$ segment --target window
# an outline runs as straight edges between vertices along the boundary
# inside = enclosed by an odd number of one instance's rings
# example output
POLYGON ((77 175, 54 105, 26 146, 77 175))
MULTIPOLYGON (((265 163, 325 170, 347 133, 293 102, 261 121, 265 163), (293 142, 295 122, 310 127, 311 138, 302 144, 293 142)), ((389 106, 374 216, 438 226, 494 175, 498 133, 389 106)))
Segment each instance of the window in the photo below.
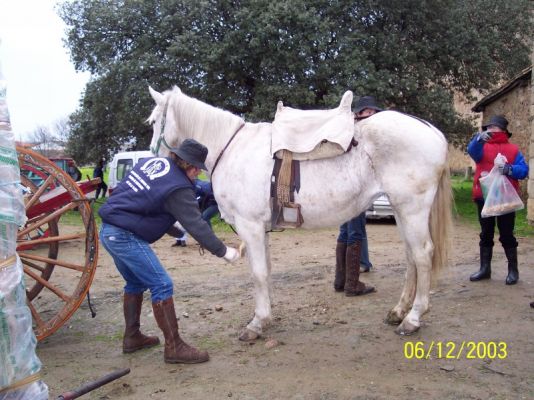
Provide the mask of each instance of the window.
POLYGON ((133 160, 131 159, 120 159, 122 160, 118 160, 117 166, 117 170, 116 174, 117 182, 119 182, 132 170, 133 166, 133 160))

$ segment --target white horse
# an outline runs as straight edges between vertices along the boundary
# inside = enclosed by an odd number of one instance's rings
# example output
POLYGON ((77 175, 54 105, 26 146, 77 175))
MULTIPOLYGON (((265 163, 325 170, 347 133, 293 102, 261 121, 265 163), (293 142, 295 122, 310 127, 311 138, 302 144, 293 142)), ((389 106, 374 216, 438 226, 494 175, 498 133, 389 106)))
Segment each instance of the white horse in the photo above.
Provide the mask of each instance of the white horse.
MULTIPOLYGON (((428 310, 431 275, 447 264, 451 218, 451 191, 447 155, 447 143, 442 133, 431 125, 415 118, 393 111, 384 111, 356 124, 355 135, 358 145, 347 153, 333 158, 301 162, 300 171, 301 187, 294 200, 301 205, 304 222, 301 228, 308 229, 339 225, 366 210, 373 201, 382 194, 387 194, 394 210, 397 224, 406 247, 407 265, 404 288, 399 301, 387 314, 386 322, 399 325, 395 331, 400 334, 411 334, 419 329, 421 316, 428 310)), ((176 87, 170 91, 160 93, 149 88, 156 105, 148 121, 153 124, 152 151, 161 156, 169 155, 167 146, 176 147, 186 138, 193 138, 208 147, 209 153, 206 162, 210 175, 218 158, 217 168, 211 176, 215 196, 223 219, 234 226, 239 236, 245 243, 255 287, 255 315, 240 335, 240 340, 256 340, 271 320, 271 265, 267 230, 271 230, 270 184, 274 161, 271 155, 271 123, 246 123, 242 118, 189 97, 176 87)), ((344 97, 339 108, 350 111, 353 94, 344 97)))

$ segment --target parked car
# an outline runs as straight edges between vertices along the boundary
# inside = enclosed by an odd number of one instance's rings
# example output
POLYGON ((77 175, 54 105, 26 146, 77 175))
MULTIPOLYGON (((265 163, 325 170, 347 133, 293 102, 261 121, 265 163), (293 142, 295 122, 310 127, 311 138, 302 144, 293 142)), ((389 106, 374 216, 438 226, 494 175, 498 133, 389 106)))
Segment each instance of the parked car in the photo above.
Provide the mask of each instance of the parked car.
POLYGON ((382 195, 376 199, 373 203, 371 207, 366 211, 366 218, 369 219, 394 218, 394 213, 388 198, 386 195, 382 195))
POLYGON ((153 156, 153 154, 149 151, 128 151, 126 152, 122 152, 115 154, 110 164, 109 163, 108 189, 110 195, 114 189, 118 184, 133 168, 138 162, 153 156))

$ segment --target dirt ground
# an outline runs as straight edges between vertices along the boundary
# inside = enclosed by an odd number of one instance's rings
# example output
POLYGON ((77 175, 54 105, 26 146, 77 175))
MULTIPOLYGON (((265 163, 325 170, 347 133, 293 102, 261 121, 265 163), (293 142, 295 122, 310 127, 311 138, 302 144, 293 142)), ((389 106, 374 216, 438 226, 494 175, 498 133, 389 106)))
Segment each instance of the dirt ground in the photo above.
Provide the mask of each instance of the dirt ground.
MULTIPOLYGON (((253 314, 252 282, 245 260, 231 266, 209 254, 200 257, 197 243, 191 243, 185 248, 170 247, 174 240, 167 236, 154 245, 155 250, 174 279, 176 307, 182 336, 190 343, 209 351, 211 359, 208 363, 195 365, 164 364, 162 346, 127 355, 121 353, 123 322, 121 297, 123 282, 106 251, 101 247, 98 269, 90 291, 98 315, 92 320, 86 301, 64 327, 38 345, 38 355, 43 363, 43 379, 49 385, 51 398, 118 369, 131 368, 130 374, 83 397, 90 399, 364 399, 534 399, 534 310, 528 306, 534 298, 534 243, 532 239, 519 239, 520 282, 512 288, 504 284, 506 273, 504 251, 496 245, 493 264, 493 280, 470 284, 468 276, 478 268, 478 233, 476 229, 456 223, 453 261, 432 292, 430 311, 424 316, 421 330, 411 337, 400 337, 382 320, 399 299, 405 271, 404 250, 394 223, 374 222, 368 224, 370 255, 375 269, 361 278, 377 288, 376 294, 349 298, 333 291, 335 229, 311 231, 289 231, 271 234, 274 291, 273 324, 255 344, 239 342, 237 336, 253 314), (428 359, 408 358, 414 342, 428 350, 432 342, 443 349, 441 359, 434 350, 428 359), (462 342, 480 343, 480 357, 468 358, 466 350, 457 358, 445 358, 448 349, 451 357, 458 355, 462 342), (497 352, 503 359, 483 356, 489 342, 505 342, 506 354, 498 347, 497 352), (278 346, 266 346, 268 339, 276 339, 278 346)), ((162 336, 155 322, 147 295, 142 314, 142 329, 146 333, 162 336)), ((238 245, 237 237, 230 233, 221 235, 226 242, 238 245)))

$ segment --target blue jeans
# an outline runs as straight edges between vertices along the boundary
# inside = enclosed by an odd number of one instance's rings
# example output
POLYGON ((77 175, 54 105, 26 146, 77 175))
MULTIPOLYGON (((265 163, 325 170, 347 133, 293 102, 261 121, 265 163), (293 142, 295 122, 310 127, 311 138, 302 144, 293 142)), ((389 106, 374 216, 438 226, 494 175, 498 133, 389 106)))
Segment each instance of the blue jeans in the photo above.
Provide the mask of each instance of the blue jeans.
POLYGON ((173 296, 173 282, 168 274, 151 248, 148 242, 131 232, 109 224, 103 223, 101 228, 99 237, 102 244, 112 257, 118 270, 126 282, 124 288, 124 292, 130 294, 138 294, 150 289, 152 302, 157 302, 165 300, 173 296))
POLYGON ((360 240, 362 244, 360 264, 368 268, 373 267, 369 259, 368 246, 366 231, 366 224, 365 211, 356 217, 348 221, 340 226, 340 231, 337 241, 351 245, 360 240))
POLYGON ((218 205, 215 204, 208 207, 202 212, 201 217, 203 220, 207 222, 210 226, 211 228, 211 219, 219 212, 218 205))

